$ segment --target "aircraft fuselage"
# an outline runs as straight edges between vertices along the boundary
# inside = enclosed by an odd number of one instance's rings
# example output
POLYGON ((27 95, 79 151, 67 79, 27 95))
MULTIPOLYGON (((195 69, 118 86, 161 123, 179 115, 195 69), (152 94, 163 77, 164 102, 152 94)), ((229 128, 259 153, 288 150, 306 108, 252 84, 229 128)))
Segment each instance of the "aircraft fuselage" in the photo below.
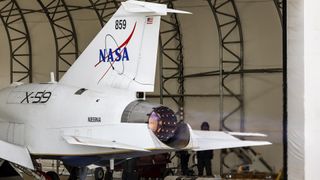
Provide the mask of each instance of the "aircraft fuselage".
POLYGON ((108 154, 111 149, 93 147, 77 146, 72 146, 65 142, 63 135, 98 137, 101 133, 106 134, 103 130, 104 125, 120 123, 122 112, 128 104, 136 99, 134 92, 123 91, 120 89, 111 89, 106 93, 95 92, 90 90, 76 88, 62 85, 58 83, 48 83, 44 84, 28 84, 8 87, 0 91, 0 139, 7 142, 27 147, 32 155, 50 155, 54 156, 73 155, 108 154))

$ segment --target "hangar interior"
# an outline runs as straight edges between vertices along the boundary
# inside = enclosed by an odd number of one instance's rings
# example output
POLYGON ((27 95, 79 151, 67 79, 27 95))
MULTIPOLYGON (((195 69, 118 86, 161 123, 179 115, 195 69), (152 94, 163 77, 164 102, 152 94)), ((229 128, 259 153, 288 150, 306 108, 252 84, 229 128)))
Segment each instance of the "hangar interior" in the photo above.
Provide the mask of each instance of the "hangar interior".
MULTIPOLYGON (((146 94, 146 100, 162 103, 174 109, 180 120, 186 121, 195 129, 200 129, 201 123, 205 121, 209 123, 212 130, 243 132, 260 132, 268 135, 267 139, 273 145, 260 147, 218 151, 214 153, 214 163, 213 168, 214 174, 226 173, 249 161, 258 161, 258 166, 268 172, 277 173, 283 169, 283 71, 282 16, 283 0, 159 0, 170 7, 192 12, 192 15, 180 15, 173 14, 162 18, 155 92, 146 94)), ((0 4, 0 15, 1 19, 0 28, 0 88, 5 87, 14 82, 50 82, 50 72, 54 72, 58 81, 119 6, 121 1, 103 0, 33 0, 29 1, 15 0, 2 0, 0 4)))

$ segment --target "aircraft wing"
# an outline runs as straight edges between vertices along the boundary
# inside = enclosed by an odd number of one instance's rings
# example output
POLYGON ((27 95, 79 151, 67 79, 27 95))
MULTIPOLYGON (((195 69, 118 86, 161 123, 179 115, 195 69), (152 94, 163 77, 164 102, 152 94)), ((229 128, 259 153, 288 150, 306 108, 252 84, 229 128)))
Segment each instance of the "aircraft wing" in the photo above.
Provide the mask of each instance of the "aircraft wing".
POLYGON ((244 137, 267 137, 267 136, 266 134, 258 133, 253 133, 239 132, 224 132, 233 136, 244 137))
POLYGON ((12 144, 0 140, 0 158, 11 162, 27 168, 34 170, 34 167, 29 153, 27 149, 27 148, 12 144))
POLYGON ((115 141, 115 140, 110 141, 108 140, 92 138, 87 137, 73 136, 63 136, 63 137, 69 144, 76 145, 91 146, 108 148, 115 149, 120 149, 138 151, 143 151, 147 152, 149 151, 145 149, 140 147, 130 145, 115 141))
POLYGON ((196 151, 207 150, 212 150, 219 149, 234 148, 241 147, 254 146, 269 145, 272 143, 265 141, 253 141, 241 140, 227 133, 218 131, 203 131, 193 130, 193 139, 195 143, 195 147, 192 149, 196 151))
MULTIPOLYGON (((73 131, 68 132, 66 129, 66 135, 63 135, 63 139, 69 144, 74 145, 97 147, 113 149, 117 149, 133 151, 148 152, 150 149, 155 150, 172 150, 176 148, 165 145, 167 144, 161 142, 152 131, 148 128, 147 124, 133 123, 120 123, 116 124, 104 125, 95 129, 95 133, 88 137, 72 134, 73 131)), ((191 138, 189 144, 189 145, 180 148, 187 149, 191 149, 197 151, 201 150, 233 148, 242 147, 253 146, 268 145, 272 143, 263 141, 253 141, 241 140, 233 136, 238 136, 242 137, 247 136, 264 136, 263 134, 255 133, 233 133, 218 131, 206 131, 192 130, 190 126, 182 131, 190 131, 190 137, 186 137, 181 139, 191 138)), ((178 136, 183 136, 189 133, 182 133, 178 136)))

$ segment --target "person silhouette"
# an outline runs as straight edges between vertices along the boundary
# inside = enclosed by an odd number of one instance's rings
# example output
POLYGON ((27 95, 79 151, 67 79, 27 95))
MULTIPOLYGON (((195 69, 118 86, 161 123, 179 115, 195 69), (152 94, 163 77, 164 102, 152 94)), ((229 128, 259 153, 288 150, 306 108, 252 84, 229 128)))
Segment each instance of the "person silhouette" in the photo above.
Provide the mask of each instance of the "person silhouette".
MULTIPOLYGON (((212 176, 212 168, 211 161, 213 158, 213 150, 205 150, 203 151, 199 151, 197 152, 198 168, 198 174, 199 176, 203 176, 204 174, 204 168, 206 171, 206 175, 208 176, 212 176)), ((208 122, 203 122, 201 125, 201 130, 208 131, 209 131, 210 127, 208 122)))

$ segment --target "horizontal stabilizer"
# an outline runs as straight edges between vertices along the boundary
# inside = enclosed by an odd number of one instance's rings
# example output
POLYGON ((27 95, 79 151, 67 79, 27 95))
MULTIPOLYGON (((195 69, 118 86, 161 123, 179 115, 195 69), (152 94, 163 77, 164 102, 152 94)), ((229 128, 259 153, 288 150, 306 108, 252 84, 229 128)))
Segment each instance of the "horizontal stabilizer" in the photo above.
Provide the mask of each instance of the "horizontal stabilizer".
POLYGON ((137 151, 143 151, 148 152, 148 150, 138 147, 133 146, 118 142, 99 139, 90 138, 86 137, 72 136, 66 136, 62 137, 70 144, 77 145, 91 146, 107 148, 116 149, 130 150, 137 151))
POLYGON ((122 2, 122 4, 125 10, 129 12, 136 13, 154 13, 158 15, 167 15, 167 13, 173 13, 188 14, 192 14, 189 12, 179 10, 171 9, 167 8, 167 6, 163 4, 159 4, 146 2, 140 1, 131 0, 131 1, 122 2))
POLYGON ((34 170, 34 166, 33 165, 32 160, 28 151, 27 148, 12 144, 0 140, 0 158, 11 162, 27 168, 33 170, 34 170))
POLYGON ((227 132, 225 133, 229 134, 233 136, 244 137, 267 137, 267 136, 266 134, 258 133, 251 133, 237 132, 227 132))
POLYGON ((193 149, 197 151, 213 149, 212 150, 220 149, 233 148, 243 147, 254 146, 269 145, 272 143, 265 141, 251 141, 241 140, 236 138, 229 134, 224 132, 214 131, 201 131, 193 130, 193 138, 196 144, 198 145, 193 149))
POLYGON ((193 14, 190 12, 179 10, 167 8, 167 13, 171 13, 182 14, 193 14))

